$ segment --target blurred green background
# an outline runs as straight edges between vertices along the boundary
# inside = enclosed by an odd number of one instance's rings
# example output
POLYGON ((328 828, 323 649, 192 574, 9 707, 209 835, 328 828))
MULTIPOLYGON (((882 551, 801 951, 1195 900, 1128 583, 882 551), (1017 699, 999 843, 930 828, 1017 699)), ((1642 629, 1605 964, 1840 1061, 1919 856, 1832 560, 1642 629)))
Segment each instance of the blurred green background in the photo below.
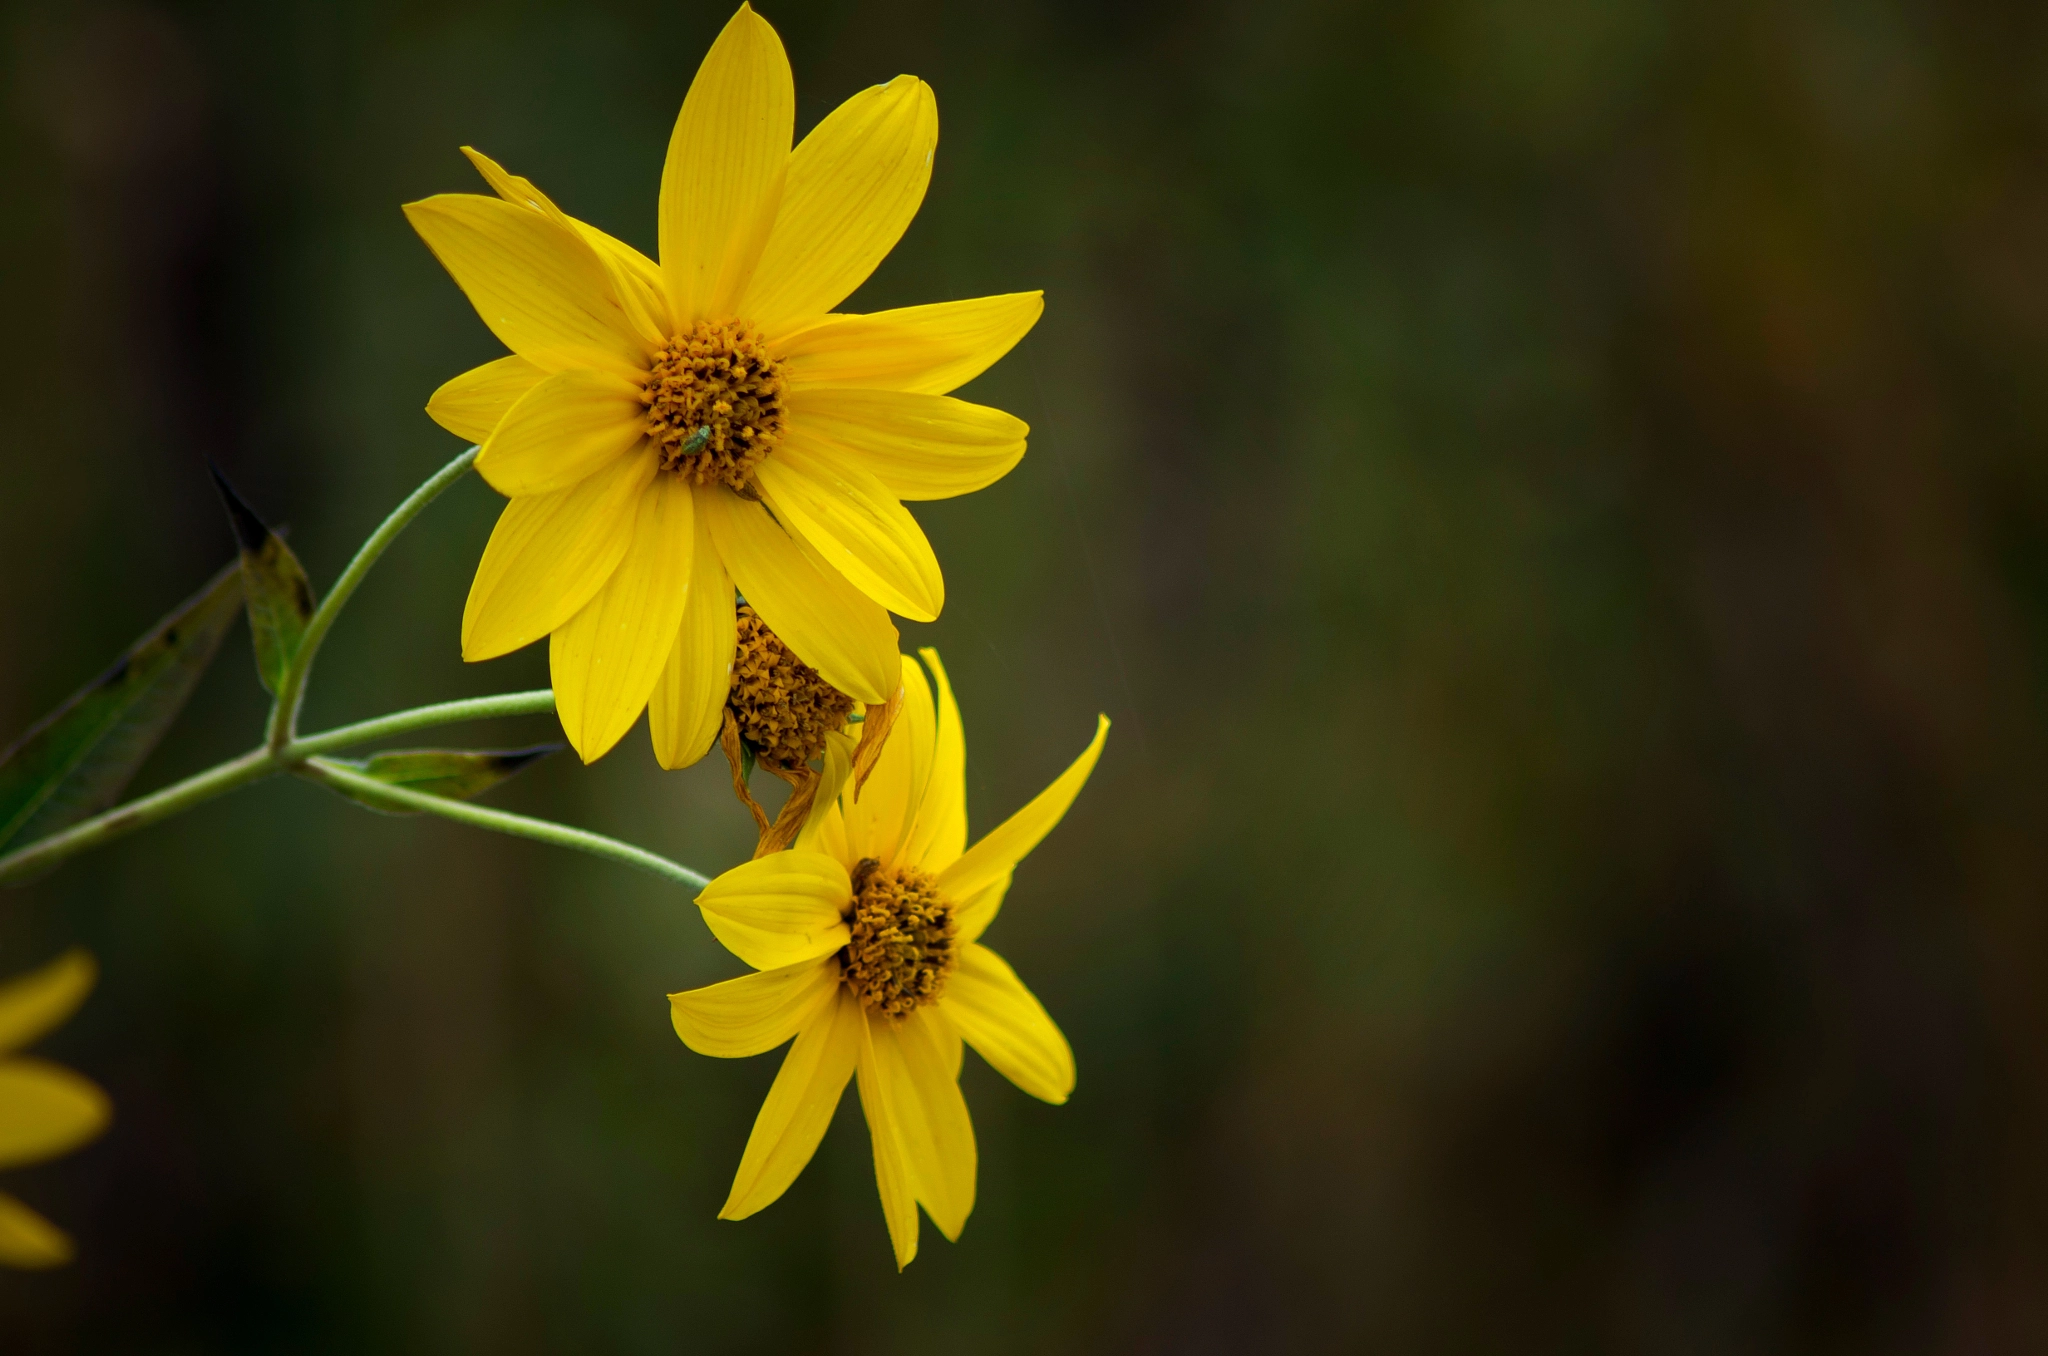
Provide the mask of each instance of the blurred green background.
MULTIPOLYGON (((739 973, 680 892, 611 865, 438 823, 375 817, 299 783, 248 790, 0 897, 0 974, 84 942, 105 972, 82 1015, 42 1047, 113 1094, 115 1128, 83 1153, 0 1180, 79 1237, 76 1266, 0 1277, 0 1347, 31 1352, 2034 1352, 2048 1346, 2048 10, 2003 0, 1136 3, 768 0, 796 68, 800 132, 854 90, 909 70, 937 87, 943 138, 926 208, 856 308, 1045 287, 1047 317, 1015 354, 964 392, 1032 422, 1031 454, 990 491, 917 509, 948 569, 949 608, 905 641, 941 645, 963 696, 973 822, 991 826, 1065 766, 1104 709, 1118 724, 1094 784, 1023 871, 992 936, 1071 1035, 1081 1080, 1070 1106, 1043 1107, 968 1059, 982 1186, 968 1231, 894 1274, 854 1098, 789 1196, 744 1224, 714 1220, 776 1058, 714 1062, 680 1047, 662 994, 739 973)), ((380 515, 460 446, 420 412, 438 382, 499 350, 397 211, 408 198, 480 187, 455 148, 470 142, 645 249, 667 131, 724 2, 8 2, 0 5, 0 741, 57 704, 231 553, 202 462, 217 458, 326 585, 380 515)), ((498 500, 471 480, 391 552, 323 653, 308 712, 317 727, 430 700, 543 685, 543 653, 462 666, 457 619, 498 500)), ((664 776, 638 733, 590 770, 556 758, 494 796, 718 869, 751 845, 716 761, 664 776)), ((263 702, 239 632, 137 787, 155 786, 253 743, 263 702)), ((518 745, 552 733, 531 719, 449 736, 518 745)))

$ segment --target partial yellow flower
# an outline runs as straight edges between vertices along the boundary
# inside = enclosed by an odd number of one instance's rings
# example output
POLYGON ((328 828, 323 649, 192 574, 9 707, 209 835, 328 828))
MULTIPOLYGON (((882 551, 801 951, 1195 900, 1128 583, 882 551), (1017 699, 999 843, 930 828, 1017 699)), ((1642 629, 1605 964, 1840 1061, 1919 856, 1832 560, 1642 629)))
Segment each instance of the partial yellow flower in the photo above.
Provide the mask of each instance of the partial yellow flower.
MULTIPOLYGON (((97 970, 89 954, 75 948, 42 968, 0 986, 0 1169, 30 1164, 65 1154, 103 1133, 111 1116, 108 1100, 95 1085, 65 1068, 15 1053, 58 1026, 74 1012, 94 984, 97 970)), ((66 1234, 13 1196, 0 1192, 0 1265, 42 1269, 70 1261, 75 1249, 66 1234)))
POLYGON ((464 148, 499 197, 445 194, 406 206, 409 219, 512 354, 453 379, 434 394, 427 411, 447 429, 481 444, 477 470, 510 501, 482 558, 463 617, 463 657, 488 660, 547 636, 559 711, 568 737, 587 762, 606 752, 648 707, 656 756, 668 768, 695 762, 715 738, 731 664, 734 587, 794 652, 836 688, 862 702, 884 703, 895 690, 898 638, 888 613, 930 621, 943 607, 943 579, 928 540, 901 501, 962 495, 999 479, 1023 456, 1028 428, 1015 416, 946 395, 1003 356, 1037 321, 1043 298, 1037 291, 859 315, 833 312, 893 248, 917 210, 929 180, 938 124, 931 88, 907 74, 853 96, 791 150, 795 96, 788 62, 774 29, 743 5, 705 56, 674 128, 659 192, 659 263, 560 210, 533 185, 464 148))
POLYGON ((938 699, 913 659, 901 658, 904 706, 868 781, 856 798, 843 748, 827 746, 828 782, 845 788, 808 820, 792 849, 748 862, 713 880, 696 901, 715 936, 758 973, 670 997, 674 1027, 689 1049, 721 1058, 757 1055, 795 1038, 753 1128, 721 1219, 742 1219, 776 1201, 809 1162, 851 1077, 858 1082, 884 1214, 900 1269, 917 1254, 920 1203, 946 1238, 956 1240, 973 1206, 976 1178, 975 1137, 958 1083, 963 1040, 1022 1090, 1049 1103, 1064 1103, 1075 1082, 1074 1056, 1060 1030, 1006 962, 978 940, 997 914, 1015 866, 1064 815, 1098 760, 1110 722, 1102 717, 1092 743, 1048 789, 968 849, 963 734, 957 706, 936 652, 925 648, 938 699))
POLYGON ((740 606, 737 621, 737 643, 719 741, 728 761, 735 795, 750 811, 761 833, 755 857, 788 848, 810 816, 821 790, 829 802, 844 775, 826 784, 833 767, 852 767, 856 788, 864 782, 882 748, 903 700, 901 683, 889 702, 854 713, 854 699, 834 688, 792 652, 747 605, 740 606), (748 775, 756 766, 788 784, 792 790, 772 823, 750 792, 748 775), (821 768, 810 766, 822 754, 821 768))

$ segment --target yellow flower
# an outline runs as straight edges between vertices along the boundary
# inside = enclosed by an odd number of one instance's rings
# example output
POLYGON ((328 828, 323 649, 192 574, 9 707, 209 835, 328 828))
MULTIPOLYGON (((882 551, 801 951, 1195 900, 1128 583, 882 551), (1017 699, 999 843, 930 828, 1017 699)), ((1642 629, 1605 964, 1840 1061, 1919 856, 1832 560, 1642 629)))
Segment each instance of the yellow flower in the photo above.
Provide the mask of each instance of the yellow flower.
POLYGON ((609 750, 647 706, 658 760, 672 768, 696 761, 716 737, 734 644, 734 586, 794 652, 836 688, 863 702, 886 702, 896 683, 898 640, 889 612, 925 622, 940 613, 944 582, 927 538, 900 501, 952 497, 993 483, 1023 456, 1028 428, 1013 415, 946 396, 1005 354, 1037 321, 1043 295, 1031 292, 858 315, 832 313, 889 252, 917 211, 929 179, 938 123, 932 90, 907 74, 851 97, 791 151, 794 99, 789 65, 774 29, 743 5, 705 56, 675 125, 659 190, 659 263, 558 209, 529 182, 464 148, 499 197, 445 194, 406 206, 408 218, 512 354, 458 377, 435 393, 427 410, 445 428, 483 444, 476 467, 510 501, 482 558, 462 620, 463 657, 488 660, 547 636, 562 725, 586 762, 609 750))
MULTIPOLYGON (((109 1103, 94 1084, 60 1066, 14 1054, 67 1019, 92 988, 97 970, 88 953, 74 949, 39 970, 0 985, 0 1168, 29 1164, 64 1154, 101 1134, 109 1121, 109 1103)), ((0 1265, 37 1269, 61 1264, 71 1259, 74 1250, 68 1236, 13 1196, 0 1192, 0 1265)))
MULTIPOLYGON (((902 657, 904 709, 859 797, 851 784, 807 822, 793 849, 749 862, 713 880, 697 901, 713 934, 758 973, 670 997, 673 1024, 686 1046, 705 1055, 744 1058, 795 1038, 753 1128, 721 1219, 743 1219, 777 1200, 811 1159, 849 1078, 857 1078, 883 1208, 899 1268, 917 1253, 919 1203, 948 1240, 956 1239, 974 1203, 976 1169, 975 1137, 958 1084, 963 1039, 1023 1091, 1052 1103, 1064 1103, 1075 1082, 1074 1058, 1062 1033, 1005 961, 978 941, 1001 905, 1015 866, 1062 817, 1097 762, 1110 722, 1102 717, 1092 743, 1051 786, 971 848, 966 848, 963 735, 958 710, 936 651, 922 650, 937 683, 937 702, 914 660, 902 657)), ((846 784, 846 754, 827 748, 830 785, 846 784)))

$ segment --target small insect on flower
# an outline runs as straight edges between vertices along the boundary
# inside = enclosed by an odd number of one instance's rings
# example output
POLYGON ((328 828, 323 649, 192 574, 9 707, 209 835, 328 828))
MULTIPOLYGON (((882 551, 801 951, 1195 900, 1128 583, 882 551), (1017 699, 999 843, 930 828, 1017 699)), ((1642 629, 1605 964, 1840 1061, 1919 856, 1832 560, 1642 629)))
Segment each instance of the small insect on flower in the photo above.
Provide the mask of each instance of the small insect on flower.
POLYGON ((958 1083, 964 1041, 1026 1093, 1056 1104, 1065 1101, 1076 1081, 1073 1055, 1058 1027, 1005 961, 978 941, 998 912, 1016 864, 1058 823, 1091 773, 1107 736, 1106 716, 1086 750, 1044 792, 968 849, 963 736, 958 709, 936 651, 925 649, 938 698, 913 659, 902 657, 902 711, 858 797, 843 760, 836 764, 840 794, 816 808, 791 849, 748 862, 713 880, 697 901, 714 936, 759 973, 670 996, 673 1025, 688 1048, 712 1056, 745 1058, 794 1040, 754 1126, 721 1218, 743 1219, 777 1200, 812 1158, 849 1079, 857 1079, 884 1213, 899 1268, 916 1256, 920 1203, 946 1238, 956 1240, 974 1204, 977 1161, 973 1129, 958 1083))
MULTIPOLYGON (((73 949, 42 968, 0 986, 0 1168, 23 1166, 65 1154, 103 1133, 110 1117, 109 1102, 97 1086, 65 1068, 16 1053, 65 1021, 81 1003, 95 982, 96 968, 88 953, 73 949)), ((22 1268, 45 1268, 69 1262, 74 1250, 69 1236, 14 1197, 0 1192, 0 1264, 22 1268)))
POLYGON ((718 736, 734 644, 734 586, 803 663, 861 703, 886 703, 895 690, 898 640, 889 612, 927 622, 943 607, 944 581, 927 538, 901 501, 952 497, 992 484, 1024 455, 1028 427, 1012 415, 946 395, 996 362, 1037 322, 1043 294, 1028 292, 859 315, 834 312, 892 249, 923 201, 938 136, 931 88, 908 74, 851 97, 791 149, 795 100, 789 64, 774 29, 743 5, 705 56, 673 130, 658 198, 659 263, 562 211, 529 182, 464 148, 499 197, 444 195, 407 205, 409 219, 512 354, 451 380, 432 396, 427 412, 447 429, 481 444, 476 469, 510 500, 481 560, 462 620, 463 657, 484 661, 546 637, 562 726, 586 762, 606 753, 647 708, 658 761, 671 768, 695 762, 718 736))

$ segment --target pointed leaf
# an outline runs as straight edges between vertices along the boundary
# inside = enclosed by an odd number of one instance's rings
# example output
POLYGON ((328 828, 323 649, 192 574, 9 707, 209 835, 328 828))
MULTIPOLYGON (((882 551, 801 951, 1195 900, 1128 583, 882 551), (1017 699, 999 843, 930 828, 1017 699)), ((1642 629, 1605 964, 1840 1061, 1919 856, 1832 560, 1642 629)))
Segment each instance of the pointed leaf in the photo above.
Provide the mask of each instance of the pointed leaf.
POLYGON ((315 610, 315 597, 303 567, 280 535, 269 527, 238 495, 217 466, 209 466, 240 547, 245 578, 244 587, 260 678, 266 690, 275 693, 298 649, 306 625, 315 610))
POLYGON ((112 806, 181 708, 242 608, 242 568, 238 562, 225 569, 142 638, 114 666, 31 729, 0 756, 0 846, 30 843, 112 806))
MULTIPOLYGON (((566 747, 564 743, 552 743, 514 750, 456 750, 434 749, 383 752, 362 760, 335 759, 336 763, 385 783, 415 792, 462 800, 470 799, 506 780, 533 763, 566 747)), ((417 813, 410 808, 328 783, 332 788, 377 811, 395 814, 417 813)))

